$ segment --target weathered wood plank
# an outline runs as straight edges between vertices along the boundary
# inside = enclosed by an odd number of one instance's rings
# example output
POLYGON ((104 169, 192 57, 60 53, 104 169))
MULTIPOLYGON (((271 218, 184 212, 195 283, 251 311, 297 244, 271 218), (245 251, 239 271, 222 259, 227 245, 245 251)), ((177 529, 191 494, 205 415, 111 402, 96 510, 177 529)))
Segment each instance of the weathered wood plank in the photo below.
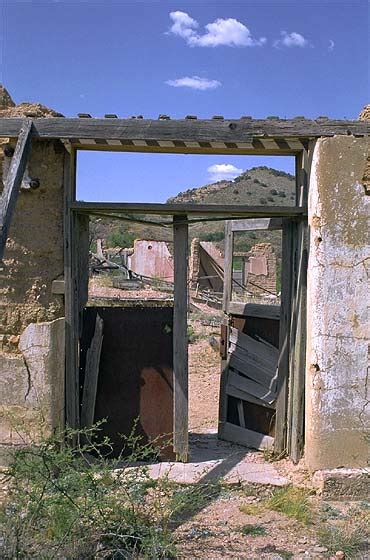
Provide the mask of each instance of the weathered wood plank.
MULTIPOLYGON (((290 380, 288 404, 288 424, 287 445, 290 456, 294 463, 298 462, 303 453, 304 441, 304 414, 305 378, 306 332, 306 298, 308 247, 308 242, 307 238, 308 228, 306 220, 295 224, 293 243, 294 265, 293 275, 294 288, 292 302, 292 326, 290 332, 290 380)), ((296 158, 296 186, 297 198, 296 203, 303 206, 307 204, 309 184, 309 176, 314 146, 314 141, 310 141, 308 151, 301 152, 296 158)))
POLYGON ((76 242, 76 217, 70 210, 69 206, 75 195, 76 152, 65 151, 64 176, 64 268, 65 290, 65 326, 66 330, 65 334, 66 348, 65 352, 66 374, 66 422, 70 427, 75 428, 79 427, 79 371, 78 367, 79 363, 78 349, 79 327, 79 310, 78 277, 78 262, 76 242))
POLYGON ((8 233, 20 188, 23 177, 26 167, 31 146, 32 128, 32 118, 24 120, 19 132, 19 136, 11 162, 9 170, 5 178, 3 191, 0 200, 0 261, 3 259, 8 233))
MULTIPOLYGON (((237 120, 159 120, 137 119, 109 119, 43 118, 34 120, 35 126, 34 135, 43 138, 55 138, 105 140, 164 140, 218 142, 247 142, 259 137, 265 138, 290 139, 315 138, 339 134, 370 135, 370 125, 365 121, 335 120, 310 120, 306 119, 276 120, 243 119, 237 120)), ((5 118, 0 120, 0 137, 17 137, 23 120, 15 118, 5 118)), ((102 150, 102 145, 96 147, 102 150)), ((114 145, 108 147, 114 150, 114 145)), ((141 150, 139 145, 136 149, 141 150)))
POLYGON ((289 368, 290 338, 291 307, 292 291, 292 271, 293 261, 292 257, 293 239, 293 233, 295 230, 291 221, 284 219, 283 222, 282 245, 282 276, 281 281, 282 285, 281 296, 281 310, 279 330, 279 344, 278 375, 276 409, 275 440, 274 448, 276 452, 281 453, 287 448, 287 417, 288 395, 289 379, 290 375, 289 368))
POLYGON ((273 305, 255 304, 247 304, 240 302, 230 302, 229 307, 229 314, 236 315, 246 317, 256 317, 270 319, 279 320, 280 316, 280 306, 273 305))
POLYGON ((101 352, 103 340, 103 320, 97 312, 94 334, 86 356, 86 361, 84 382, 81 411, 81 428, 90 428, 94 422, 95 408, 97 389, 99 370, 101 352))
POLYGON ((144 214, 176 216, 183 216, 185 213, 189 216, 203 216, 222 217, 226 218, 231 217, 267 217, 272 216, 285 217, 303 217, 307 215, 307 211, 304 207, 281 206, 259 206, 202 204, 172 203, 125 203, 103 202, 80 202, 71 202, 71 209, 80 213, 85 212, 103 212, 108 214, 113 213, 144 214))
POLYGON ((243 231, 266 230, 278 230, 282 228, 282 218, 260 218, 258 219, 249 219, 245 220, 241 219, 231 221, 231 229, 233 232, 238 231, 243 231))
POLYGON ((232 298, 232 265, 233 243, 233 234, 231 230, 231 221, 226 221, 225 224, 224 258, 224 279, 223 302, 223 310, 226 314, 228 311, 230 302, 232 298))
POLYGON ((90 241, 89 234, 89 215, 78 215, 75 217, 76 223, 76 237, 77 259, 78 302, 79 324, 79 337, 82 333, 82 312, 87 302, 88 298, 89 268, 89 245, 90 241))
POLYGON ((237 403, 238 418, 240 426, 240 427, 244 428, 246 427, 244 414, 243 401, 239 399, 237 403))
POLYGON ((255 397, 244 391, 238 389, 231 385, 226 386, 226 392, 227 396, 230 396, 260 406, 273 410, 274 406, 267 403, 255 397))
POLYGON ((234 345, 231 345, 230 350, 230 356, 237 360, 239 365, 239 371, 265 388, 274 391, 276 390, 277 372, 277 368, 265 363, 258 357, 251 355, 234 345))
POLYGON ((257 340, 235 328, 231 328, 229 338, 230 342, 241 348, 243 350, 257 358, 259 357, 261 362, 276 368, 279 353, 278 349, 273 346, 257 340))
POLYGON ((186 223, 186 216, 175 216, 173 222, 174 250, 174 309, 173 330, 174 372, 174 450, 179 461, 187 462, 188 458, 188 350, 187 323, 188 295, 188 227, 186 223))
POLYGON ((224 426, 223 434, 222 439, 228 441, 232 441, 239 444, 244 446, 249 447, 260 450, 265 449, 270 449, 273 447, 274 439, 273 437, 255 432, 246 428, 243 428, 230 423, 226 422, 224 426))
POLYGON ((270 390, 257 383, 251 379, 238 374, 239 368, 243 368, 244 364, 234 356, 230 355, 229 366, 230 368, 227 381, 228 385, 233 386, 241 391, 251 394, 253 396, 258 398, 271 405, 276 400, 276 392, 270 390), (235 372, 232 370, 235 369, 235 372))

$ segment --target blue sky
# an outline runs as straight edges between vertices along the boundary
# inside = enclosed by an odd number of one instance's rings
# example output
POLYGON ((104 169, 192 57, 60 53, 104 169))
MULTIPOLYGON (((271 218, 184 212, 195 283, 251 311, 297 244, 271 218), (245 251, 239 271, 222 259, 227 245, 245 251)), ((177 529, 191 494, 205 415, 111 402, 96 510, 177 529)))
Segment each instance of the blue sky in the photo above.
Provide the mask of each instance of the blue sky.
MULTIPOLYGON (((90 112, 94 117, 114 112, 122 117, 141 114, 156 119, 161 112, 178 119, 190 113, 206 118, 220 114, 234 119, 247 114, 260 119, 272 114, 282 117, 326 115, 333 118, 356 118, 363 105, 369 101, 369 26, 367 1, 314 0, 268 1, 135 1, 34 1, 0 0, 1 20, 1 81, 8 89, 16 102, 28 100, 39 101, 71 117, 80 112, 90 112)), ((201 185, 214 178, 221 178, 223 172, 229 177, 239 171, 261 163, 292 171, 292 160, 284 158, 254 158, 84 153, 79 156, 79 197, 88 200, 160 201, 179 191, 201 185)))

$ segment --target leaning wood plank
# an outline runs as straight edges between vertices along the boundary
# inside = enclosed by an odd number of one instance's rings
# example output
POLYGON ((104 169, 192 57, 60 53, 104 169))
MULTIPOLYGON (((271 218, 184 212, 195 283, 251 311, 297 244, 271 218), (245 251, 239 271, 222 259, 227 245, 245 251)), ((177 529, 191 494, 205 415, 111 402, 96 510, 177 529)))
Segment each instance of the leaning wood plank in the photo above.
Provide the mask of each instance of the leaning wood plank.
POLYGON ((230 366, 228 380, 228 384, 233 386, 240 390, 250 394, 253 396, 258 398, 269 404, 271 404, 275 401, 276 397, 276 393, 265 388, 260 385, 252 380, 237 373, 239 364, 237 360, 231 356, 230 363, 229 361, 230 366), (233 371, 235 367, 235 371, 233 371))
POLYGON ((186 223, 186 216, 175 217, 173 223, 174 245, 174 308, 173 331, 173 347, 174 371, 173 375, 174 397, 174 450, 179 461, 186 462, 188 459, 188 451, 189 447, 188 438, 188 348, 187 325, 188 292, 187 288, 188 280, 188 226, 186 223))
POLYGON ((273 347, 272 345, 268 345, 261 341, 258 341, 249 336, 234 328, 231 328, 230 335, 230 341, 245 350, 254 355, 263 357, 264 361, 270 362, 274 365, 276 365, 278 360, 279 353, 278 349, 273 347))
POLYGON ((95 408, 97 389, 99 370, 100 359, 103 340, 103 320, 97 312, 94 334, 86 356, 85 377, 84 382, 82 402, 81 413, 81 427, 88 428, 92 426, 94 422, 95 408))
POLYGON ((249 394, 244 391, 242 391, 231 385, 226 386, 226 392, 227 396, 234 397, 234 398, 243 400, 245 402, 255 404, 262 407, 270 410, 274 410, 274 404, 270 405, 261 400, 256 398, 249 394))
MULTIPOLYGON (((210 149, 213 142, 227 142, 229 151, 233 149, 233 143, 240 142, 247 146, 252 143, 254 138, 269 138, 286 139, 317 138, 323 136, 332 136, 336 134, 368 136, 370 132, 370 125, 366 121, 321 119, 316 120, 302 119, 269 119, 181 120, 119 119, 97 119, 57 118, 35 118, 35 135, 41 138, 67 138, 75 140, 78 145, 79 139, 106 140, 133 140, 196 141, 209 142, 210 149)), ((23 120, 15 118, 5 118, 0 120, 0 137, 17 137, 23 120)), ((290 148, 276 146, 275 152, 299 152, 299 147, 295 144, 290 148)), ((155 151, 161 149, 152 142, 151 150, 155 151)), ((140 151, 140 146, 133 145, 132 150, 140 151)), ((95 146, 95 149, 104 149, 103 145, 95 146)), ((179 146, 180 150, 185 151, 187 146, 179 146)), ((106 148, 112 150, 113 146, 107 145, 106 148)), ((166 150, 166 146, 162 146, 162 152, 166 150)), ((203 146, 204 152, 208 146, 203 146)), ((190 146, 187 151, 192 151, 190 146)))
POLYGON ((244 375, 252 379, 266 389, 274 391, 276 390, 277 376, 277 367, 271 367, 254 358, 253 356, 249 355, 234 345, 230 345, 229 351, 230 359, 232 358, 235 364, 238 363, 238 370, 244 375))
POLYGON ((248 429, 237 426, 233 424, 227 422, 224 426, 222 437, 222 439, 240 444, 249 447, 260 450, 265 449, 269 449, 273 447, 274 442, 274 438, 270 436, 258 433, 248 429))
POLYGON ((32 119, 26 119, 22 125, 10 167, 4 182, 4 187, 0 202, 0 260, 3 259, 7 237, 18 194, 26 167, 31 146, 32 126, 33 126, 32 119))

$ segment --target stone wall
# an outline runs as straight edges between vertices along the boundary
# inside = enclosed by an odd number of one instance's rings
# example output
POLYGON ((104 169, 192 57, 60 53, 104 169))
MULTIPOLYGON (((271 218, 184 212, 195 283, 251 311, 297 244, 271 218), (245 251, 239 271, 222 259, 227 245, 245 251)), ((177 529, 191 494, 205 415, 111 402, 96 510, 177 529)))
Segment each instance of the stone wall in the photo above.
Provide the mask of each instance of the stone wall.
MULTIPOLYGON (((4 259, 0 266, 0 370, 1 382, 0 407, 1 417, 0 444, 15 443, 14 430, 11 426, 16 419, 26 418, 29 425, 31 418, 43 416, 51 427, 60 425, 64 403, 64 297, 52 293, 52 281, 63 275, 64 269, 63 246, 63 187, 64 147, 58 142, 33 140, 28 168, 30 177, 39 179, 40 185, 38 189, 20 190, 9 233, 4 259)), ((2 98, 5 106, 0 107, 0 116, 24 116, 30 112, 31 105, 13 106, 0 87, 0 102, 2 98)), ((9 167, 10 155, 4 148, 15 145, 14 141, 3 139, 0 146, 1 184, 9 167)), ((36 105, 35 116, 52 116, 53 112, 36 105)))
POLYGON ((340 136, 318 140, 314 152, 311 173, 309 199, 310 246, 308 270, 308 298, 306 392, 306 439, 305 456, 307 465, 312 470, 341 467, 362 467, 367 465, 369 447, 368 374, 369 324, 368 314, 369 290, 368 280, 370 264, 369 237, 370 198, 366 195, 363 180, 369 149, 368 139, 340 136))

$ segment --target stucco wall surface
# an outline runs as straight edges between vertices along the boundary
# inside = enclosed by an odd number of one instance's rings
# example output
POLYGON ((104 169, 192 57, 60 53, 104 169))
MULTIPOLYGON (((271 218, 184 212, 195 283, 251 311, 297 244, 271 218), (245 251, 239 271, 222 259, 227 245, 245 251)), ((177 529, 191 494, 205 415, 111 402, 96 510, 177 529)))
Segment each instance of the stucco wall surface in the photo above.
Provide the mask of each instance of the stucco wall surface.
MULTIPOLYGON (((20 189, 3 260, 0 264, 0 463, 6 463, 9 448, 22 442, 29 431, 38 438, 41 429, 53 429, 63 424, 64 404, 64 296, 52 294, 52 281, 64 274, 63 242, 63 200, 64 148, 60 142, 33 140, 25 177, 39 180, 40 186, 36 189, 20 189)), ((0 143, 0 194, 3 187, 3 182, 10 164, 11 156, 4 148, 16 145, 14 140, 2 139, 0 143)), ((0 111, 0 116, 22 116, 24 108, 20 106, 0 111)), ((51 116, 49 110, 37 106, 36 116, 51 116)), ((25 180, 21 186, 28 186, 25 180)))
MULTIPOLYGON (((40 179, 40 187, 36 190, 29 189, 20 191, 10 229, 4 260, 0 265, 0 348, 4 351, 16 351, 16 339, 29 323, 53 320, 64 315, 63 295, 52 295, 52 281, 63 274, 63 176, 64 148, 53 142, 34 142, 33 142, 28 171, 31 177, 40 179)), ((4 157, 4 168, 8 167, 8 158, 4 157)))
POLYGON ((4 450, 9 446, 23 443, 30 437, 37 439, 44 430, 48 433, 55 429, 62 428, 64 423, 64 407, 65 393, 64 370, 65 332, 64 318, 53 321, 29 325, 20 336, 18 354, 0 353, 0 371, 1 375, 0 394, 0 463, 4 461, 4 450))
POLYGON ((369 320, 368 316, 370 255, 369 238, 370 197, 366 196, 362 181, 369 149, 368 139, 338 136, 317 141, 313 157, 310 182, 309 205, 310 244, 308 270, 308 302, 306 396, 306 441, 305 456, 307 465, 312 470, 341 467, 362 467, 367 465, 369 445, 369 395, 368 374, 369 320))

